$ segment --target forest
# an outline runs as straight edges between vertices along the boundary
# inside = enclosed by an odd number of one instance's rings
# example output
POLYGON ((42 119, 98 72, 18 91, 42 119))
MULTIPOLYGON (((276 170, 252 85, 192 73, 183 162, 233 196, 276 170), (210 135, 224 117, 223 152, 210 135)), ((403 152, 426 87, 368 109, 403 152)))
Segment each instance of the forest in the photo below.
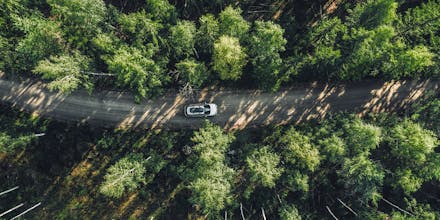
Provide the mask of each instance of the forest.
POLYGON ((140 1, 116 0, 37 0, 5 0, 0 7, 0 70, 13 77, 37 77, 48 82, 50 89, 66 93, 82 88, 89 90, 98 87, 127 90, 138 100, 159 95, 166 89, 188 85, 196 89, 208 85, 217 84, 230 86, 259 88, 268 91, 276 91, 281 86, 294 82, 312 80, 356 80, 368 78, 397 79, 435 76, 439 74, 440 24, 440 3, 436 1, 403 1, 387 0, 310 2, 306 1, 185 1, 150 0, 140 1))
MULTIPOLYGON (((440 94, 427 94, 409 108, 398 112, 374 113, 361 117, 351 112, 331 113, 324 119, 279 126, 271 125, 227 131, 207 119, 199 129, 182 129, 138 130, 97 127, 82 123, 65 123, 30 113, 4 103, 0 103, 0 191, 19 185, 19 190, 0 196, 0 214, 21 202, 43 205, 24 216, 29 219, 277 219, 289 220, 310 219, 440 219, 440 94)), ((69 94, 78 90, 95 91, 104 90, 129 91, 137 102, 158 97, 168 90, 186 87, 197 89, 213 86, 254 89, 271 92, 296 83, 315 81, 348 83, 361 80, 435 79, 440 73, 440 0, 366 0, 358 1, 224 0, 206 1, 184 0, 2 0, 0 7, 0 70, 11 80, 32 79, 47 83, 49 90, 69 94)), ((6 214, 0 218, 10 219, 14 215, 6 214)))
POLYGON ((438 148, 440 131, 440 99, 434 98, 416 104, 407 116, 396 114, 371 114, 363 118, 343 112, 331 116, 324 120, 317 120, 295 126, 273 126, 226 132, 220 127, 208 121, 198 130, 165 130, 137 131, 94 128, 86 125, 72 125, 40 118, 6 106, 2 106, 0 131, 1 187, 5 189, 10 186, 21 185, 20 191, 1 197, 0 208, 5 210, 18 201, 36 202, 43 201, 44 208, 32 213, 33 219, 222 219, 263 219, 263 215, 268 219, 332 219, 327 209, 340 219, 438 219, 440 215, 440 153, 438 148), (44 136, 39 137, 35 135, 43 132, 44 136))

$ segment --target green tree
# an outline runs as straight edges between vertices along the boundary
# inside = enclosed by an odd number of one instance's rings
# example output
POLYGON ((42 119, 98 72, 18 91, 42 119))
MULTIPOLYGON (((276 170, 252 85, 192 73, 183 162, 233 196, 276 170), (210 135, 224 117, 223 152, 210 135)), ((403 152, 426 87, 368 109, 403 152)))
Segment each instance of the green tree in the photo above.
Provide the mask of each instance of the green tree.
POLYGON ((246 64, 247 60, 247 56, 244 51, 244 50, 240 45, 239 41, 237 38, 225 36, 221 36, 218 41, 214 42, 213 65, 213 70, 219 73, 220 79, 225 80, 236 80, 240 78, 242 74, 242 69, 246 64))
POLYGON ((179 21, 177 25, 170 27, 170 37, 169 42, 174 53, 175 58, 179 60, 179 59, 186 58, 190 57, 194 52, 195 40, 196 28, 194 23, 190 21, 179 21))
POLYGON ((141 51, 136 48, 130 47, 122 47, 116 51, 114 55, 106 60, 110 72, 117 74, 117 84, 122 87, 126 87, 130 89, 134 92, 135 100, 137 102, 148 95, 156 94, 160 92, 163 80, 167 80, 161 74, 161 68, 151 58, 154 52, 150 50, 146 57, 141 51))
POLYGON ((225 206, 231 203, 233 198, 232 195, 232 178, 235 172, 230 168, 220 163, 218 164, 214 164, 210 167, 197 178, 192 181, 189 186, 192 192, 192 196, 188 200, 194 204, 200 205, 204 214, 212 214, 211 218, 215 218, 215 215, 225 208, 225 206))
MULTIPOLYGON (((192 147, 198 156, 198 161, 199 165, 204 165, 199 168, 203 170, 203 166, 208 165, 214 164, 218 162, 223 162, 225 158, 225 153, 228 148, 230 143, 236 138, 230 134, 224 134, 222 129, 218 126, 211 123, 206 120, 202 128, 195 132, 191 140, 191 141, 196 144, 192 147)), ((195 168, 199 169, 198 167, 195 168)))
POLYGON ((424 180, 416 175, 410 170, 408 169, 404 169, 406 170, 399 170, 395 173, 396 181, 394 184, 394 187, 401 187, 405 193, 409 194, 414 192, 418 190, 421 186, 423 184, 424 180))
POLYGON ((320 162, 320 157, 319 152, 317 148, 311 144, 309 137, 302 134, 292 127, 292 128, 288 129, 279 140, 279 143, 282 149, 283 153, 282 153, 285 160, 286 161, 301 169, 313 171, 316 169, 320 162))
POLYGON ((393 43, 393 39, 396 35, 394 28, 390 26, 381 26, 373 30, 366 30, 362 29, 356 30, 351 30, 353 31, 350 42, 348 43, 352 45, 353 50, 349 52, 342 65, 339 77, 343 79, 360 79, 367 76, 377 76, 380 72, 385 72, 391 68, 393 68, 393 61, 396 55, 403 51, 406 47, 403 42, 398 41, 393 43))
POLYGON ((7 39, 1 36, 0 37, 0 72, 2 69, 5 73, 6 72, 5 67, 9 64, 7 63, 11 63, 8 58, 12 52, 12 47, 11 49, 7 39))
MULTIPOLYGON (((431 0, 423 3, 415 8, 409 8, 402 17, 401 21, 398 26, 399 34, 404 36, 409 42, 415 45, 424 44, 424 45, 433 47, 435 42, 436 36, 440 29, 440 1, 436 0, 431 0)), ((440 49, 437 44, 437 49, 440 49)))
POLYGON ((245 20, 244 19, 241 15, 242 12, 240 8, 233 8, 232 6, 228 6, 219 14, 220 26, 219 25, 221 35, 226 35, 240 39, 241 42, 243 42, 249 30, 250 26, 249 22, 245 20))
POLYGON ((151 20, 148 16, 144 10, 138 12, 127 14, 121 14, 118 18, 118 22, 120 25, 123 32, 127 37, 127 42, 133 46, 137 47, 138 49, 144 47, 144 45, 149 43, 155 46, 159 46, 159 32, 162 27, 162 24, 156 21, 151 20))
POLYGON ((313 71, 311 72, 318 72, 328 77, 334 77, 338 76, 339 69, 342 55, 343 55, 341 51, 343 46, 346 42, 347 31, 347 27, 337 16, 332 18, 326 19, 321 20, 316 26, 313 26, 311 30, 308 34, 307 42, 313 45, 314 49, 313 54, 306 57, 307 62, 306 63, 307 67, 313 71))
POLYGON ((176 69, 179 73, 179 75, 183 81, 184 83, 188 83, 190 85, 194 87, 199 87, 205 82, 208 77, 209 71, 208 73, 207 69, 204 64, 195 60, 191 59, 186 59, 176 64, 176 69))
POLYGON ((347 150, 344 141, 339 137, 333 134, 333 135, 327 138, 318 141, 319 145, 320 145, 322 150, 321 151, 323 156, 329 161, 333 163, 336 163, 341 161, 341 160, 345 155, 347 150))
POLYGON ((409 120, 405 120, 395 125, 390 130, 387 139, 388 144, 391 149, 389 158, 395 161, 390 169, 394 171, 391 179, 393 187, 402 189, 407 194, 409 194, 419 190, 422 184, 433 179, 440 180, 440 172, 439 165, 440 157, 435 151, 435 149, 439 143, 433 132, 425 129, 418 124, 409 120))
POLYGON ((83 73, 89 69, 89 59, 86 57, 76 52, 72 55, 51 56, 49 59, 47 59, 40 61, 33 71, 32 73, 41 74, 43 79, 52 80, 49 84, 49 90, 57 90, 63 93, 69 94, 80 86, 84 86, 85 88, 90 89, 92 85, 89 83, 87 74, 83 73))
POLYGON ((416 46, 415 48, 407 50, 398 55, 394 63, 388 71, 387 70, 387 75, 390 75, 391 77, 396 79, 400 77, 416 76, 416 74, 422 72, 434 64, 433 59, 435 55, 431 52, 430 52, 428 48, 424 46, 416 46))
POLYGON ((410 216, 406 214, 401 212, 397 212, 393 211, 391 214, 392 219, 403 220, 417 220, 421 219, 428 220, 434 220, 438 218, 439 213, 435 211, 431 208, 429 204, 422 204, 418 203, 416 199, 412 198, 411 200, 404 198, 404 201, 407 208, 404 209, 409 210, 411 210, 412 216, 410 216))
POLYGON ((283 194, 284 196, 288 195, 287 193, 291 191, 294 192, 304 192, 307 196, 307 191, 308 193, 310 188, 309 173, 306 171, 297 171, 300 170, 294 167, 294 166, 290 164, 290 165, 284 167, 286 168, 284 174, 281 179, 281 183, 288 189, 283 194))
POLYGON ((283 171, 283 168, 279 167, 280 160, 280 156, 270 151, 269 147, 266 146, 255 150, 246 158, 247 169, 248 168, 250 176, 250 181, 262 186, 270 188, 274 187, 277 180, 281 175, 283 171))
POLYGON ((284 30, 278 25, 270 21, 266 22, 262 21, 256 21, 253 31, 249 40, 249 53, 254 69, 253 74, 259 84, 260 87, 267 90, 277 90, 279 87, 281 82, 287 79, 281 79, 280 73, 282 65, 282 60, 279 52, 284 52, 287 41, 283 36, 284 30))
POLYGON ((196 131, 191 139, 194 144, 193 148, 196 155, 191 158, 193 162, 190 169, 183 172, 183 177, 188 182, 188 186, 192 193, 191 197, 189 199, 191 202, 200 206, 204 215, 209 213, 210 218, 215 218, 215 216, 229 204, 232 202, 232 180, 234 175, 234 170, 226 166, 225 161, 225 154, 230 144, 235 138, 230 134, 224 134, 221 128, 207 121, 206 121, 203 127, 196 131))
POLYGON ((437 147, 438 141, 434 134, 430 131, 423 128, 420 125, 409 120, 404 120, 404 121, 394 126, 390 131, 388 139, 389 144, 391 148, 391 153, 394 157, 400 161, 411 164, 421 164, 427 161, 429 154, 433 153, 435 148, 437 147))
POLYGON ((300 214, 299 213, 298 209, 293 205, 283 205, 281 206, 280 206, 278 211, 280 219, 283 220, 301 220, 302 218, 300 214))
POLYGON ((343 164, 342 168, 338 173, 341 178, 340 180, 344 185, 346 189, 346 192, 354 197, 358 197, 360 200, 365 202, 372 201, 376 203, 379 198, 380 200, 380 188, 382 187, 383 181, 385 175, 383 170, 379 165, 372 161, 365 155, 361 155, 353 158, 346 158, 343 164))
POLYGON ((86 45, 95 35, 101 31, 101 24, 104 22, 107 11, 106 6, 103 0, 47 0, 47 2, 51 8, 51 14, 61 21, 65 33, 69 42, 73 43, 80 48, 86 49, 86 45))
POLYGON ((367 29, 373 29, 378 27, 381 25, 387 25, 392 23, 397 17, 396 10, 398 6, 397 2, 393 0, 369 0, 362 3, 356 4, 355 8, 349 11, 350 14, 347 19, 349 24, 356 27, 360 26, 367 29))
POLYGON ((141 183, 145 181, 145 160, 142 154, 130 154, 123 158, 118 161, 108 169, 106 174, 104 177, 104 182, 100 186, 99 190, 103 195, 114 198, 118 198, 123 197, 124 193, 128 193, 138 188, 141 183))
POLYGON ((218 38, 220 34, 219 29, 219 23, 217 19, 211 14, 202 15, 199 19, 200 26, 197 31, 196 36, 196 41, 197 51, 203 53, 207 54, 211 54, 213 50, 214 43, 218 38))
POLYGON ((160 21, 162 23, 166 24, 170 23, 174 23, 177 18, 177 13, 175 7, 171 4, 170 4, 168 0, 146 0, 146 4, 147 14, 148 15, 154 20, 160 21))
POLYGON ((33 135, 24 135, 17 137, 12 137, 6 133, 4 132, 0 132, 0 153, 11 153, 15 151, 15 150, 22 149, 29 145, 33 139, 33 135))
POLYGON ((345 124, 344 127, 346 134, 345 140, 347 145, 351 151, 351 155, 354 156, 361 154, 369 155, 371 150, 376 149, 379 145, 382 139, 381 128, 377 127, 373 125, 364 123, 361 119, 357 118, 352 121, 345 124))
POLYGON ((21 40, 19 40, 16 50, 19 66, 18 68, 24 71, 29 71, 41 60, 47 58, 52 55, 56 55, 63 51, 63 47, 64 41, 61 36, 62 34, 59 24, 53 21, 43 18, 42 15, 36 14, 29 17, 16 17, 14 25, 26 34, 21 40))
POLYGON ((412 117, 415 121, 420 120, 418 121, 423 121, 426 127, 434 131, 438 138, 439 136, 440 138, 440 99, 435 99, 431 100, 425 104, 418 104, 415 109, 417 109, 412 117))
POLYGON ((109 55, 113 55, 121 45, 122 44, 120 39, 113 34, 111 33, 101 33, 97 35, 96 36, 96 37, 92 39, 92 46, 101 57, 102 58, 104 58, 109 55))

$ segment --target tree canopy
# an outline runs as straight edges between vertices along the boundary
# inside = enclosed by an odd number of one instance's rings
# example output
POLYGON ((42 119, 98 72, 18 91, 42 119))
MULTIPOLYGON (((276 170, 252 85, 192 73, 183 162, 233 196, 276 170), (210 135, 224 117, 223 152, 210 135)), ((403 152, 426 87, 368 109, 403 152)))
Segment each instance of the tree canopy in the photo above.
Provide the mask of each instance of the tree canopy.
POLYGON ((228 36, 237 38, 241 40, 242 41, 245 39, 248 32, 250 28, 250 26, 249 22, 244 19, 241 15, 242 11, 240 8, 233 8, 232 6, 228 6, 219 14, 219 18, 220 24, 219 28, 221 33, 228 36))
POLYGON ((89 70, 87 57, 81 55, 76 53, 72 55, 51 56, 49 59, 47 59, 40 61, 33 71, 33 72, 37 74, 41 74, 43 79, 47 79, 54 80, 49 83, 49 90, 58 90, 64 93, 69 93, 75 90, 81 85, 87 87, 91 86, 88 81, 88 76, 83 72, 89 70))
POLYGON ((238 39, 233 37, 225 36, 221 36, 214 44, 213 65, 213 70, 217 72, 222 80, 237 80, 241 77, 243 68, 246 64, 247 60, 247 56, 243 48, 241 47, 238 39))
POLYGON ((197 131, 195 131, 191 141, 195 144, 193 148, 196 155, 192 159, 194 164, 191 164, 190 172, 186 171, 183 175, 184 179, 188 182, 188 186, 192 193, 191 197, 189 199, 192 203, 200 206, 204 214, 210 214, 211 218, 215 218, 216 215, 228 205, 232 202, 232 190, 233 186, 232 181, 235 174, 234 170, 225 164, 225 154, 230 144, 235 138, 229 134, 224 134, 220 127, 206 121, 203 127, 197 131))
POLYGON ((280 162, 280 156, 274 153, 270 152, 270 148, 266 146, 255 150, 246 158, 246 163, 249 170, 250 176, 250 180, 257 183, 262 185, 262 186, 271 188, 275 186, 275 182, 281 175, 284 169, 278 166, 280 162))
POLYGON ((148 51, 151 54, 143 54, 143 52, 133 47, 122 47, 116 51, 114 55, 106 60, 110 72, 116 74, 117 82, 119 86, 128 88, 134 91, 136 101, 140 101, 141 98, 158 93, 157 89, 159 89, 162 84, 163 75, 161 73, 161 68, 151 57, 153 54, 153 48, 148 51))
MULTIPOLYGON (((51 57, 66 56, 76 51, 87 59, 87 64, 99 73, 110 73, 125 77, 120 79, 90 80, 93 84, 106 82, 106 86, 117 86, 131 91, 137 100, 152 95, 181 84, 182 77, 177 77, 175 70, 188 60, 196 60, 210 71, 217 73, 219 77, 211 77, 203 86, 225 82, 228 86, 241 86, 245 82, 250 87, 276 92, 282 85, 320 79, 329 79, 342 81, 374 78, 395 79, 439 75, 440 29, 439 1, 432 0, 416 5, 393 0, 371 0, 360 2, 345 2, 319 16, 302 16, 321 7, 319 2, 302 3, 291 2, 279 9, 263 9, 265 4, 253 7, 249 1, 199 2, 194 1, 148 0, 143 2, 90 0, 52 0, 30 1, 7 0, 0 8, 0 69, 7 74, 27 75, 41 61, 51 57), (149 74, 144 81, 145 74, 139 69, 122 73, 121 63, 134 69, 134 63, 141 63, 149 74), (137 57, 140 61, 121 57, 122 51, 137 57), (123 81, 128 79, 137 81, 129 83, 123 81), (307 4, 311 10, 302 10, 307 4), (155 64, 146 64, 147 58, 155 64), (146 60, 137 55, 141 53, 146 60)), ((70 88, 58 91, 71 92, 70 88)), ((44 78, 50 82, 56 78, 44 78)), ((71 86, 75 89, 83 86, 71 86)), ((91 84, 85 88, 92 88, 91 84)))
POLYGON ((284 79, 281 72, 282 65, 282 61, 280 53, 284 51, 287 41, 283 38, 284 31, 280 26, 271 22, 256 21, 253 30, 253 32, 249 40, 250 47, 249 48, 249 55, 251 58, 256 80, 261 88, 268 90, 277 90, 284 79))
POLYGON ((109 197, 118 198, 123 197, 124 193, 128 193, 138 188, 141 183, 145 181, 145 158, 140 154, 130 154, 116 162, 115 164, 108 168, 106 175, 104 177, 104 181, 100 187, 100 192, 104 195, 109 197))

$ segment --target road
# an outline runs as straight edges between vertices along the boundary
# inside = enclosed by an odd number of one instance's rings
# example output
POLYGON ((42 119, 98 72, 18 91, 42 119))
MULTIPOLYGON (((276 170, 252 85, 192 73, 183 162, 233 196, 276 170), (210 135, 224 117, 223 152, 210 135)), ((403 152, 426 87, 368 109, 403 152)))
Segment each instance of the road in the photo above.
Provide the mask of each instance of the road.
MULTIPOLYGON (((413 81, 364 81, 353 83, 340 84, 320 83, 316 82, 296 85, 288 88, 284 88, 275 93, 268 93, 257 90, 204 89, 193 99, 199 102, 206 101, 217 103, 219 107, 218 116, 209 119, 229 130, 262 125, 289 124, 294 124, 316 118, 323 118, 331 112, 348 111, 361 115, 371 112, 390 112, 404 108, 423 95, 429 92, 439 92, 440 80, 415 80, 413 81)), ((191 101, 174 92, 170 92, 154 100, 145 100, 138 104, 134 103, 132 95, 128 93, 111 91, 98 91, 91 94, 81 90, 69 95, 63 95, 48 91, 44 83, 29 80, 23 82, 9 81, 0 75, 0 98, 2 102, 10 103, 20 109, 58 120, 70 122, 86 123, 96 126, 134 128, 169 128, 174 129, 199 127, 203 120, 185 118, 183 114, 183 106, 191 101)))

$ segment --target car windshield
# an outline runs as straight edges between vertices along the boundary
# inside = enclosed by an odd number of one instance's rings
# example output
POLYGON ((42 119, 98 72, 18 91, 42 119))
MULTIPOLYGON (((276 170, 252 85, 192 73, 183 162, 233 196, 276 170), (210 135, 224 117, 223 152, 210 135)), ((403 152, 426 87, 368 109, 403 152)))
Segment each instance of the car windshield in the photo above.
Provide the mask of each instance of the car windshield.
POLYGON ((190 108, 190 112, 193 113, 203 113, 204 112, 204 108, 202 107, 192 107, 194 108, 190 108))
POLYGON ((205 113, 209 115, 210 113, 210 106, 208 105, 204 105, 205 110, 206 109, 205 113))

